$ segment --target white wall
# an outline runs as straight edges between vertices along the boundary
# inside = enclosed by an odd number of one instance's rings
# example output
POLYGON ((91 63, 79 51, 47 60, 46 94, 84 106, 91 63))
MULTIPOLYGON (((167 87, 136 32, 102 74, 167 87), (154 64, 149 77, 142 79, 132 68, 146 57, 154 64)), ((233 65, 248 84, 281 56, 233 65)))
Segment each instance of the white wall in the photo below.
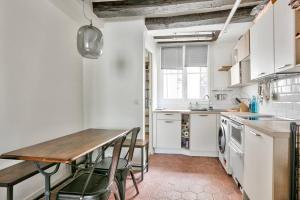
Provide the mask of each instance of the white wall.
POLYGON ((98 60, 84 60, 84 83, 85 127, 116 128, 130 128, 136 126, 142 127, 143 123, 143 89, 144 57, 144 19, 129 19, 120 21, 109 21, 104 23, 104 45, 102 57, 98 60))
MULTIPOLYGON (((269 101, 264 100, 259 107, 259 112, 266 114, 272 114, 277 116, 289 118, 294 119, 300 119, 300 76, 296 76, 287 78, 271 82, 271 91, 275 92, 278 98, 273 100, 272 101, 272 97, 269 101)), ((250 98, 258 95, 257 90, 258 92, 258 84, 253 84, 253 85, 242 88, 242 96, 246 98, 250 98)))
MULTIPOLYGON (((62 1, 52 0, 2 0, 0 3, 0 111, 0 153, 2 153, 25 146, 30 145, 77 131, 83 129, 83 103, 82 98, 83 94, 82 77, 82 59, 77 52, 76 43, 76 33, 80 24, 61 10, 67 7, 62 1), (56 5, 57 1, 60 5, 56 5)), ((17 185, 15 189, 15 199, 25 199, 43 187, 43 180, 40 174, 17 185)), ((61 167, 60 174, 54 177, 53 182, 66 175, 67 168, 61 167)), ((81 10, 77 1, 68 1, 70 8, 77 8, 81 10)), ((4 160, 0 160, 0 169, 13 163, 12 162, 4 160)), ((0 199, 5 199, 5 190, 1 188, 0 193, 0 199)), ((77 16, 83 15, 79 12, 77 16)), ((69 13, 74 12, 69 9, 69 13)))

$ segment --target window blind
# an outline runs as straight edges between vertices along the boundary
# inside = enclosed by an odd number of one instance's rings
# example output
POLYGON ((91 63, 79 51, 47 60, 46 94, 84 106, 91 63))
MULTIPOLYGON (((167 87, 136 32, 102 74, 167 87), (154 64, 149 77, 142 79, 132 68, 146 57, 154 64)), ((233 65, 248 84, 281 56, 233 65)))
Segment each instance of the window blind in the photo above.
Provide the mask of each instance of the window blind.
POLYGON ((188 45, 190 46, 186 46, 185 59, 185 67, 208 67, 207 59, 208 53, 208 46, 206 45, 188 45))
POLYGON ((162 47, 161 52, 161 69, 179 69, 179 70, 183 69, 183 47, 181 46, 174 46, 172 47, 162 47))

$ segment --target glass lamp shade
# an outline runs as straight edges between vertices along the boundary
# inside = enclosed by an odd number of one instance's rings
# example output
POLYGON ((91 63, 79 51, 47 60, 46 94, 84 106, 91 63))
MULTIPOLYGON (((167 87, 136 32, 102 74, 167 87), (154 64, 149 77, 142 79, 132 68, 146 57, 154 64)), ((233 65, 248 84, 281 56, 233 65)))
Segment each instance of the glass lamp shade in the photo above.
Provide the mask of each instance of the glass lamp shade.
POLYGON ((96 59, 100 57, 102 53, 103 45, 103 35, 101 31, 97 28, 91 25, 86 25, 81 27, 80 27, 77 33, 77 47, 78 51, 83 57, 92 59, 96 59))

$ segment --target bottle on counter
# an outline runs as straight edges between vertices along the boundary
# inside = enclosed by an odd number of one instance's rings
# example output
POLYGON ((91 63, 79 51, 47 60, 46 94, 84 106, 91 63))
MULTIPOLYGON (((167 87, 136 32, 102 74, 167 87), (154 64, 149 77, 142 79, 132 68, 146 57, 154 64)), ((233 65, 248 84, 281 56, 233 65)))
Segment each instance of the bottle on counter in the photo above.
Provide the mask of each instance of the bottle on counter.
POLYGON ((249 101, 248 108, 249 106, 249 112, 252 112, 252 99, 247 100, 249 101))
POLYGON ((259 111, 258 106, 258 101, 256 97, 254 96, 253 95, 250 105, 251 105, 250 110, 252 113, 258 113, 258 109, 259 111))

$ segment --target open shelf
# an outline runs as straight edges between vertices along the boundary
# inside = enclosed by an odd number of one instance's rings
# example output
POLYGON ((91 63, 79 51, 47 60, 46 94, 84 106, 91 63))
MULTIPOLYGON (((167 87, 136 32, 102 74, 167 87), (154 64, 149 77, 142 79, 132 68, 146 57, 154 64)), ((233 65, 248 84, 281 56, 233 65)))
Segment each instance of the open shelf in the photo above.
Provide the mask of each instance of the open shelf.
POLYGON ((181 148, 185 149, 189 149, 190 143, 190 119, 189 114, 182 114, 182 120, 181 124, 182 128, 181 129, 181 148))
POLYGON ((230 70, 232 66, 222 66, 217 70, 220 71, 229 71, 230 70))

